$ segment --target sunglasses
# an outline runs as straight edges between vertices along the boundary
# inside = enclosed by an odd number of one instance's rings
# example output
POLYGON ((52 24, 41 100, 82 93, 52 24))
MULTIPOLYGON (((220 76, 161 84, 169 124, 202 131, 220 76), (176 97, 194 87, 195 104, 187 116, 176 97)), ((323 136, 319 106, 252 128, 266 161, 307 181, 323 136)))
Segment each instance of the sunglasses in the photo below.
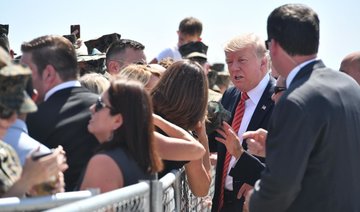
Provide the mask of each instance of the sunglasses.
POLYGON ((95 105, 95 112, 97 112, 103 109, 104 108, 109 108, 110 110, 114 109, 112 107, 107 105, 102 101, 101 97, 99 97, 96 102, 95 105))
POLYGON ((274 88, 274 94, 278 94, 278 93, 286 90, 286 87, 276 86, 274 88))
POLYGON ((269 50, 269 46, 270 46, 271 39, 267 39, 265 42, 266 49, 269 50))
POLYGON ((0 106, 0 118, 3 119, 9 119, 15 112, 15 110, 10 109, 0 106))

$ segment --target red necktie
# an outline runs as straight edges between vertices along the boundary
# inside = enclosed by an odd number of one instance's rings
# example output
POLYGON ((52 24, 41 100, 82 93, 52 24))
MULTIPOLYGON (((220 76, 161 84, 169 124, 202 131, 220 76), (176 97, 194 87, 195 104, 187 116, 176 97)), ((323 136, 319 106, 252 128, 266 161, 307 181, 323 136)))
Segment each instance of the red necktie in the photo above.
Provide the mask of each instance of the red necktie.
MULTIPOLYGON (((244 114, 245 108, 245 101, 249 98, 247 94, 248 93, 243 92, 241 96, 241 99, 236 108, 236 109, 232 123, 232 127, 235 133, 237 134, 240 127, 241 122, 244 114)), ((232 156, 227 150, 224 162, 223 171, 221 180, 220 200, 219 204, 218 211, 220 211, 223 205, 224 196, 224 192, 225 180, 226 178, 229 165, 232 156)))

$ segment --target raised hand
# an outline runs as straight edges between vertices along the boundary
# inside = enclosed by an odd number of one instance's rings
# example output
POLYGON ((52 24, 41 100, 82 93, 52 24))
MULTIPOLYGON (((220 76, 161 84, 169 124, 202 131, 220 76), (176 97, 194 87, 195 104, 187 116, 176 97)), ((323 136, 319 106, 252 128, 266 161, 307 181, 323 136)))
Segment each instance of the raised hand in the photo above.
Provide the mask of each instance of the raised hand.
POLYGON ((264 157, 266 156, 265 148, 265 144, 267 136, 267 131, 261 128, 255 131, 249 131, 244 133, 243 136, 244 141, 246 140, 248 147, 248 152, 252 154, 257 156, 264 157))
POLYGON ((224 138, 219 137, 215 137, 216 140, 222 143, 226 146, 228 152, 237 159, 240 158, 240 157, 244 151, 243 147, 241 146, 239 137, 236 134, 232 128, 228 123, 224 122, 223 121, 223 125, 221 129, 217 129, 216 131, 224 138))

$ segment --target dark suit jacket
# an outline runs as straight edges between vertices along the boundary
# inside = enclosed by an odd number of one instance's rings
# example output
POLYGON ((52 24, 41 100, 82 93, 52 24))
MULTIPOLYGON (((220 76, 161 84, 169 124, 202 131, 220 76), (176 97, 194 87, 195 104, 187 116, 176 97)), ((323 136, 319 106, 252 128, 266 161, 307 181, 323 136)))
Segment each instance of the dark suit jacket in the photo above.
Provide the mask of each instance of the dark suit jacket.
POLYGON ((27 123, 30 136, 42 143, 50 148, 55 148, 61 144, 66 152, 67 162, 69 166, 68 170, 64 172, 66 187, 66 191, 70 191, 74 188, 83 169, 85 168, 88 161, 94 152, 94 148, 99 144, 94 136, 88 132, 87 127, 90 117, 89 107, 96 102, 98 95, 97 95, 82 87, 73 87, 58 91, 51 95, 48 100, 42 103, 38 107, 38 111, 27 116, 27 123))
POLYGON ((360 87, 354 80, 342 73, 326 68, 321 61, 314 61, 302 68, 297 74, 274 109, 272 117, 269 123, 269 131, 266 146, 266 167, 254 192, 250 201, 250 212, 265 211, 299 211, 314 212, 325 211, 329 212, 336 211, 360 211, 360 87))
MULTIPOLYGON (((242 184, 245 183, 252 185, 260 178, 260 172, 264 169, 264 165, 256 158, 245 152, 240 158, 235 166, 229 173, 233 178, 233 184, 234 192, 238 192, 242 184)), ((268 121, 272 112, 273 107, 274 103, 271 98, 275 84, 275 80, 271 77, 269 82, 261 97, 259 102, 250 121, 247 131, 252 130, 257 130, 258 128, 262 128, 267 129, 268 121)), ((218 211, 219 196, 222 178, 224 160, 225 160, 226 149, 225 145, 218 142, 218 156, 216 170, 215 187, 215 191, 213 199, 212 211, 218 211)), ((230 125, 235 113, 236 107, 240 100, 241 96, 241 92, 234 87, 230 87, 224 94, 221 102, 225 109, 230 110, 232 115, 229 121, 230 125)), ((244 144, 247 142, 243 142, 243 146, 244 144)), ((244 201, 242 199, 238 201, 244 201)))

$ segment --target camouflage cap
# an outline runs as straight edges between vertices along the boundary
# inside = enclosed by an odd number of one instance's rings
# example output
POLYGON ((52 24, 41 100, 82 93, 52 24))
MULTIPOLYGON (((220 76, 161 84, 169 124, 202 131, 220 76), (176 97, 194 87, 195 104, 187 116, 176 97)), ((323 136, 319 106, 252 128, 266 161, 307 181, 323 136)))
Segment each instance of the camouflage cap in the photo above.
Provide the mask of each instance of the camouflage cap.
POLYGON ((179 47, 179 51, 183 58, 188 59, 196 57, 207 59, 207 55, 208 46, 203 43, 204 42, 198 41, 196 42, 190 42, 179 47))
POLYGON ((3 68, 3 67, 8 65, 11 64, 11 58, 9 54, 2 48, 0 48, 0 69, 3 68))
MULTIPOLYGON (((36 105, 26 93, 25 90, 27 80, 29 80, 31 76, 31 72, 30 69, 21 65, 17 65, 10 62, 4 66, 0 67, 0 105, 6 108, 14 110, 20 113, 28 113, 36 111, 37 109, 36 105)), ((0 56, 2 56, 1 49, 0 51, 0 56)), ((0 61, 3 62, 3 60, 1 57, 0 61)))
POLYGON ((223 63, 213 63, 210 67, 210 69, 215 71, 218 72, 223 72, 225 67, 225 64, 223 63))

